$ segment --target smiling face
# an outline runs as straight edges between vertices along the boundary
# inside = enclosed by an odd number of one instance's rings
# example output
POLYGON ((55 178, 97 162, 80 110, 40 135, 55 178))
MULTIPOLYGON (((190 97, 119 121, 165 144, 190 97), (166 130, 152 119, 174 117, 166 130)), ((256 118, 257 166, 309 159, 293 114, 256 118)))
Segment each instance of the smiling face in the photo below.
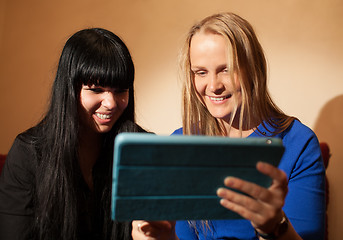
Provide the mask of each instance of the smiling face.
POLYGON ((194 75, 194 84, 197 92, 200 97, 213 117, 229 122, 235 107, 239 108, 242 102, 241 88, 236 74, 231 75, 228 69, 228 45, 226 41, 222 36, 218 34, 199 32, 193 36, 190 46, 190 57, 191 69, 194 75))
POLYGON ((96 133, 104 133, 109 132, 127 107, 129 99, 129 89, 121 89, 106 87, 83 85, 81 89, 80 96, 80 121, 83 127, 88 128, 92 130, 96 133))

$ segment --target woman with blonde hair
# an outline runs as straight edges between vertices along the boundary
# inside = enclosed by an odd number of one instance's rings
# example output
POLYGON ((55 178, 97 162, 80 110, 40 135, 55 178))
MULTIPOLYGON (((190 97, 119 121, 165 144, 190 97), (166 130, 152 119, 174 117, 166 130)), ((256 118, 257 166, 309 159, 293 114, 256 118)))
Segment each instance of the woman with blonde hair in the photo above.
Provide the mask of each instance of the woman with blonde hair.
POLYGON ((324 239, 325 203, 325 171, 317 138, 311 130, 295 118, 287 115, 278 108, 269 95, 267 87, 267 65, 262 48, 251 25, 244 19, 232 13, 223 13, 209 16, 191 28, 181 55, 181 64, 184 83, 183 88, 183 128, 176 130, 174 134, 223 136, 228 137, 274 137, 281 138, 285 147, 285 152, 278 168, 265 163, 259 162, 256 167, 262 173, 271 177, 274 181, 268 189, 237 178, 227 177, 224 182, 225 186, 238 190, 243 194, 224 188, 218 189, 217 194, 221 199, 220 204, 229 210, 238 213, 243 219, 233 220, 178 221, 174 229, 174 222, 157 222, 134 221, 132 236, 137 239, 148 237, 168 236, 170 238, 191 239, 309 239, 324 239))

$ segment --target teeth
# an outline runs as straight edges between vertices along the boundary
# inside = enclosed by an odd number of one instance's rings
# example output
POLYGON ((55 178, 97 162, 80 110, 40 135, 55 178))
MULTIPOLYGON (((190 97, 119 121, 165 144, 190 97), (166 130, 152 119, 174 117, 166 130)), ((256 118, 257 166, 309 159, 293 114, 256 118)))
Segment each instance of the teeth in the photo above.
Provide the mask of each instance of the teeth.
POLYGON ((225 99, 224 97, 217 98, 213 97, 210 97, 211 100, 216 101, 221 101, 225 99))
POLYGON ((213 101, 221 101, 230 97, 232 96, 230 94, 229 96, 223 97, 208 97, 213 101))
POLYGON ((113 115, 111 114, 105 114, 95 113, 97 117, 99 117, 101 119, 108 119, 113 115))

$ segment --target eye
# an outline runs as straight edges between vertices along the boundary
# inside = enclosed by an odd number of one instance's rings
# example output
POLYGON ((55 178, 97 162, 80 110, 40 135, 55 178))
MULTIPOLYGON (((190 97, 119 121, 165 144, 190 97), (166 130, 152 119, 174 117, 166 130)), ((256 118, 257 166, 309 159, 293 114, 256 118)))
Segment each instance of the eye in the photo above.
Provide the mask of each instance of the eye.
POLYGON ((207 74, 207 71, 203 70, 192 70, 192 71, 196 76, 203 77, 207 74))
POLYGON ((83 85, 83 89, 86 90, 96 93, 100 93, 104 92, 104 89, 101 87, 94 85, 88 86, 90 85, 83 85))
POLYGON ((223 67, 219 69, 218 68, 217 74, 219 74, 227 76, 229 73, 229 69, 227 67, 223 67))
POLYGON ((129 91, 129 89, 115 88, 114 91, 114 93, 121 94, 121 93, 125 93, 129 91))
POLYGON ((105 91, 103 89, 98 87, 93 87, 95 88, 91 88, 87 89, 95 93, 101 93, 105 91))

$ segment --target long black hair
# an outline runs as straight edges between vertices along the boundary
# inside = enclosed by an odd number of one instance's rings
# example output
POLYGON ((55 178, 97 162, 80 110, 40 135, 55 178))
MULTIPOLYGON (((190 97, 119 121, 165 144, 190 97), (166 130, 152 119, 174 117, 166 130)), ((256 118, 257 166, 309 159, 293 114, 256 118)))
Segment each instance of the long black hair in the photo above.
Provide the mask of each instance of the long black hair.
MULTIPOLYGON (((110 31, 99 28, 80 30, 68 39, 63 49, 59 62, 56 77, 52 87, 50 103, 47 113, 40 123, 36 126, 35 143, 38 155, 38 160, 34 199, 35 219, 33 225, 33 239, 76 239, 78 234, 78 204, 77 189, 81 174, 78 162, 79 124, 78 105, 81 88, 83 84, 129 89, 129 101, 126 109, 110 131, 106 133, 102 152, 106 151, 108 156, 112 156, 114 138, 117 133, 125 131, 142 131, 141 127, 135 124, 134 113, 134 94, 133 90, 134 74, 134 65, 128 49, 121 39, 110 31)), ((101 201, 104 214, 104 233, 102 239, 122 238, 118 224, 110 221, 110 196, 111 172, 110 169, 104 177, 106 182, 102 191, 101 201), (111 230, 115 234, 110 234, 111 230)), ((105 164, 111 169, 111 158, 107 156, 105 164)), ((124 231, 129 235, 129 228, 126 224, 124 231)))

